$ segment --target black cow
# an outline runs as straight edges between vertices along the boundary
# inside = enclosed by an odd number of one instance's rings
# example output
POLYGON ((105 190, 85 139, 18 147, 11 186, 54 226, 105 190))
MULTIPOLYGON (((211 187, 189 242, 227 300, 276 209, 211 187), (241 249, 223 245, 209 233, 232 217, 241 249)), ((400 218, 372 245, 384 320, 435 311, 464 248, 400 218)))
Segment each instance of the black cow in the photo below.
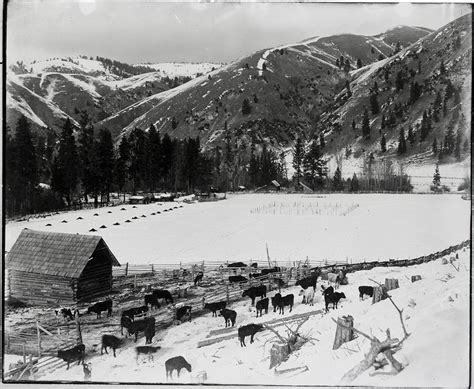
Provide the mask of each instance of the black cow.
POLYGON ((111 347, 113 350, 113 356, 116 357, 116 353, 115 352, 117 348, 119 348, 122 343, 122 339, 112 335, 105 334, 102 336, 101 355, 103 354, 103 350, 105 350, 106 354, 108 354, 107 347, 111 347))
POLYGON ((259 314, 260 311, 260 316, 262 316, 262 312, 265 308, 266 315, 268 312, 269 299, 267 298, 260 300, 256 303, 257 318, 259 314))
POLYGON ((82 362, 84 362, 85 352, 85 346, 84 344, 80 344, 70 349, 64 350, 58 350, 57 357, 62 359, 67 362, 67 369, 69 369, 70 362, 76 360, 78 360, 78 366, 82 362))
POLYGON ((258 263, 252 263, 250 266, 253 268, 258 268, 258 263))
POLYGON ((194 282, 195 287, 196 285, 201 283, 203 276, 203 272, 201 272, 195 277, 194 282))
POLYGON ((165 302, 168 303, 168 302, 172 303, 174 302, 170 292, 168 290, 164 290, 158 289, 160 290, 153 290, 152 294, 156 297, 165 299, 165 302))
POLYGON ((121 324, 122 330, 124 326, 127 330, 129 335, 135 335, 135 342, 137 342, 139 332, 144 332, 147 327, 152 327, 154 330, 155 324, 155 318, 151 317, 146 318, 141 320, 133 321, 129 317, 122 316, 121 324))
POLYGON ((233 310, 225 309, 220 310, 221 316, 223 316, 225 320, 225 327, 227 327, 229 321, 229 325, 230 327, 230 322, 232 323, 232 327, 235 325, 237 313, 233 310))
POLYGON ((232 263, 227 265, 227 267, 247 267, 247 265, 242 262, 235 262, 237 263, 232 263))
POLYGON ((122 316, 127 316, 133 320, 135 316, 143 313, 148 312, 148 307, 147 305, 143 305, 145 306, 131 308, 122 312, 122 316))
POLYGON ((372 286, 359 286, 358 288, 359 292, 359 296, 362 301, 364 295, 369 295, 367 296, 373 297, 373 293, 374 289, 372 286))
POLYGON ((95 304, 90 307, 88 307, 87 313, 89 313, 93 312, 97 314, 97 318, 101 318, 101 312, 103 311, 107 311, 107 317, 110 317, 112 314, 112 300, 105 300, 107 301, 100 302, 95 304))
POLYGON ((155 308, 159 309, 160 307, 160 303, 159 305, 158 299, 155 295, 151 294, 152 295, 146 295, 144 296, 144 300, 145 306, 151 305, 150 306, 151 309, 155 308))
POLYGON ((273 308, 274 308, 273 312, 276 312, 276 308, 278 307, 278 303, 281 298, 282 297, 280 293, 275 294, 271 299, 273 308))
POLYGON ((316 276, 311 276, 298 280, 295 284, 296 286, 300 285, 303 289, 307 289, 309 287, 313 287, 314 289, 316 288, 317 280, 318 277, 316 276))
MULTIPOLYGON (((257 278, 262 277, 262 273, 261 272, 258 272, 254 273, 250 273, 249 276, 251 278, 257 278)), ((269 278, 267 277, 263 278, 261 279, 264 279, 269 278)))
POLYGON ((219 311, 226 308, 226 304, 225 300, 220 302, 211 303, 207 303, 204 305, 204 309, 208 309, 212 311, 213 315, 212 314, 213 318, 215 315, 217 318, 217 311, 219 311))
POLYGON ((140 354, 145 354, 149 355, 149 359, 153 360, 153 354, 154 354, 162 347, 158 346, 152 346, 146 345, 148 346, 137 346, 135 347, 136 355, 136 359, 138 363, 138 358, 140 354))
POLYGON ((237 276, 229 276, 229 282, 232 283, 244 282, 248 281, 246 277, 239 275, 237 276))
POLYGON ((272 267, 274 268, 266 269, 262 269, 262 275, 266 275, 268 274, 281 272, 281 268, 279 267, 272 267))
POLYGON ((252 307, 254 304, 256 296, 257 297, 262 297, 260 298, 266 297, 266 293, 267 289, 265 285, 261 285, 256 287, 252 287, 246 290, 242 293, 242 297, 246 296, 250 297, 252 302, 252 307))
POLYGON ((329 288, 324 288, 323 284, 322 286, 321 284, 322 294, 322 295, 326 297, 327 296, 333 293, 334 293, 334 288, 331 286, 327 287, 329 288))
POLYGON ((238 339, 239 337, 241 347, 242 347, 246 346, 245 341, 245 337, 250 335, 251 339, 250 343, 253 343, 254 335, 259 332, 263 331, 264 329, 263 325, 255 324, 250 324, 243 326, 238 329, 238 339))
POLYGON ((144 331, 145 339, 145 344, 151 344, 153 340, 153 338, 155 334, 155 319, 153 318, 147 318, 149 319, 153 319, 152 321, 150 320, 148 324, 150 324, 145 327, 144 331))
POLYGON ((294 303, 294 295, 292 294, 290 294, 280 298, 278 302, 279 312, 280 314, 284 314, 284 307, 289 305, 290 307, 290 312, 292 311, 292 307, 294 303))
POLYGON ((191 366, 182 356, 178 356, 173 358, 168 359, 165 363, 166 375, 167 380, 172 377, 173 370, 177 370, 177 372, 178 378, 182 368, 185 368, 188 372, 192 372, 191 366))
POLYGON ((190 306, 183 306, 176 309, 176 319, 180 321, 187 316, 189 316, 189 323, 191 320, 191 311, 192 307, 190 306))
POLYGON ((332 303, 333 305, 333 309, 337 309, 337 305, 340 299, 342 298, 346 298, 345 294, 342 292, 332 292, 334 293, 324 295, 325 302, 326 312, 328 312, 328 305, 332 303))

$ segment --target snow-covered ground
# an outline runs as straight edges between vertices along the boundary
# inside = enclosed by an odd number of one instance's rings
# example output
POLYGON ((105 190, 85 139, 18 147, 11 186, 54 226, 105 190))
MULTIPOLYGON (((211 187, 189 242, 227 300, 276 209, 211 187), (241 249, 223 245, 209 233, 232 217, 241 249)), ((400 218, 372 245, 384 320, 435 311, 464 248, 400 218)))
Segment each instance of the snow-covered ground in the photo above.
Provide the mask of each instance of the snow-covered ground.
MULTIPOLYGON (((390 329, 391 337, 401 339, 403 334, 398 314, 388 299, 372 305, 371 299, 359 300, 357 286, 374 284, 369 278, 383 283, 385 278, 397 278, 401 288, 389 292, 403 312, 403 317, 409 337, 394 357, 405 367, 398 375, 373 375, 374 371, 372 367, 351 383, 354 385, 383 386, 465 387, 468 383, 469 355, 469 250, 459 251, 459 259, 454 262, 457 270, 450 264, 442 265, 442 258, 429 263, 403 268, 376 268, 347 275, 350 283, 339 288, 348 297, 340 302, 339 309, 313 315, 301 328, 301 332, 317 340, 306 344, 278 367, 278 371, 307 365, 308 370, 298 374, 289 373, 277 376, 269 367, 269 353, 271 342, 265 343, 275 336, 270 331, 258 332, 252 345, 247 337, 247 347, 240 347, 237 336, 205 347, 197 348, 198 342, 204 340, 211 330, 224 328, 223 317, 211 317, 211 313, 156 334, 153 344, 162 347, 151 362, 143 355, 136 361, 133 343, 117 351, 116 359, 111 355, 100 355, 99 349, 86 345, 86 362, 92 363, 92 380, 102 382, 123 382, 166 383, 164 363, 168 358, 181 355, 192 365, 192 373, 183 370, 179 379, 175 378, 174 383, 198 382, 199 372, 206 372, 208 384, 338 385, 342 376, 363 359, 371 344, 362 335, 333 351, 333 344, 336 326, 332 320, 344 315, 352 315, 356 328, 383 341, 386 337, 385 330, 390 329), (412 284, 411 275, 421 275, 423 279, 412 284)), ((255 318, 255 310, 247 300, 231 304, 230 308, 237 311, 236 327, 251 323, 259 323, 282 317, 271 310, 261 318, 255 318)), ((292 287, 281 292, 295 294, 295 305, 291 314, 285 310, 285 316, 323 309, 323 301, 318 291, 314 307, 301 304, 302 297, 298 295, 300 287, 292 287)), ((64 367, 40 378, 44 380, 83 380, 82 367, 75 364, 67 371, 64 367)), ((274 329, 285 335, 285 327, 280 325, 274 329)), ((144 345, 144 339, 140 339, 137 345, 144 345)), ((388 372, 390 368, 386 367, 381 372, 388 372)), ((276 292, 269 292, 268 296, 273 296, 276 292)), ((118 326, 115 335, 119 335, 118 326)))
POLYGON ((314 261, 327 260, 355 262, 404 258, 413 258, 434 252, 468 239, 470 235, 470 202, 461 199, 461 195, 400 195, 360 194, 356 195, 340 194, 323 195, 281 194, 242 194, 229 196, 223 201, 188 204, 168 212, 161 212, 175 205, 167 203, 131 206, 105 208, 70 212, 28 221, 6 223, 5 232, 5 251, 10 249, 23 228, 38 230, 101 235, 121 263, 141 264, 154 263, 172 264, 199 261, 235 261, 266 260, 266 243, 272 259, 284 263, 308 258, 314 261), (97 229, 95 233, 88 232, 92 228, 97 229), (355 205, 359 206, 347 213, 355 205), (77 220, 80 215, 84 220, 77 220), (99 229, 104 224, 107 228, 99 229), (115 221, 121 224, 114 226, 115 221), (128 219, 132 223, 124 223, 128 219))
POLYGON ((185 76, 194 78, 198 73, 202 74, 206 74, 214 69, 220 68, 224 64, 214 63, 185 63, 173 62, 169 63, 156 63, 152 64, 146 63, 137 65, 146 66, 158 71, 163 78, 167 76, 171 78, 178 77, 185 77, 185 76))

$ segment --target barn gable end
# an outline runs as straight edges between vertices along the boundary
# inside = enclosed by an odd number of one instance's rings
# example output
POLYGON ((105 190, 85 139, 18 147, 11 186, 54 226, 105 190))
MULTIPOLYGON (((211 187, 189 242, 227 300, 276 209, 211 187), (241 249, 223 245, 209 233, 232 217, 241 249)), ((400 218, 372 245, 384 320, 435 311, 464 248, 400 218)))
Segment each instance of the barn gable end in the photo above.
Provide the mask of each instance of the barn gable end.
POLYGON ((87 299, 109 293, 112 287, 112 266, 120 266, 118 261, 100 236, 46 232, 24 229, 6 257, 5 266, 8 271, 9 286, 10 296, 18 299, 28 304, 37 305, 49 304, 53 301, 61 304, 74 302, 87 299))

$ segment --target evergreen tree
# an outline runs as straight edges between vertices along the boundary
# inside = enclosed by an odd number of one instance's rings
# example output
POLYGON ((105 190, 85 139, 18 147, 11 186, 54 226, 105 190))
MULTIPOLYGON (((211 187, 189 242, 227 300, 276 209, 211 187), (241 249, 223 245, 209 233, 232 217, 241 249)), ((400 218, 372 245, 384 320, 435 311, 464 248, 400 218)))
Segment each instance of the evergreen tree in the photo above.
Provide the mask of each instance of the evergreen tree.
POLYGON ((381 129, 385 129, 386 124, 385 119, 386 121, 385 117, 385 116, 386 115, 382 114, 381 123, 381 129))
POLYGON ((449 125, 447 129, 446 134, 444 140, 444 149, 445 153, 449 155, 453 153, 455 148, 455 137, 453 129, 451 125, 449 125))
POLYGON ((450 79, 448 77, 447 82, 447 83, 445 91, 445 100, 448 100, 453 96, 455 92, 455 88, 450 79))
POLYGON ((259 184, 258 180, 260 175, 259 166, 258 160, 255 154, 254 148, 252 146, 252 148, 249 165, 249 176, 250 182, 252 187, 256 188, 259 184))
POLYGON ((367 109, 365 107, 362 123, 362 135, 364 139, 370 139, 370 125, 368 113, 367 109))
POLYGON ((99 133, 99 138, 97 144, 98 170, 100 179, 100 183, 101 195, 105 197, 107 205, 110 201, 110 195, 111 187, 113 182, 114 154, 112 137, 110 131, 106 129, 101 129, 99 133))
POLYGON ((417 81, 413 82, 413 80, 410 86, 410 95, 409 100, 410 104, 412 104, 417 100, 418 100, 421 95, 421 88, 417 81))
POLYGON ((82 186, 83 193, 86 203, 88 200, 88 195, 96 193, 98 189, 97 186, 98 182, 96 166, 94 164, 94 160, 95 156, 94 151, 94 130, 91 123, 91 119, 85 110, 81 112, 79 123, 80 125, 78 141, 78 156, 80 164, 79 167, 79 176, 82 186))
POLYGON ((171 123, 172 130, 175 130, 177 128, 178 124, 178 123, 175 117, 173 115, 171 123))
POLYGON ((323 133, 320 133, 319 139, 321 147, 322 150, 325 146, 325 142, 323 133))
POLYGON ((242 103, 242 113, 243 115, 247 115, 251 113, 251 109, 249 101, 247 98, 244 98, 243 102, 242 103))
POLYGON ((377 98, 377 94, 375 93, 371 93, 370 96, 370 101, 371 111, 374 116, 380 112, 379 104, 377 98))
POLYGON ((441 178, 439 170, 439 168, 438 164, 436 164, 434 176, 433 174, 433 184, 436 189, 439 189, 441 185, 441 178))
POLYGON ((162 163, 161 138, 159 133, 153 124, 150 124, 148 134, 147 151, 147 169, 148 167, 147 177, 148 187, 151 192, 154 192, 155 189, 159 184, 162 177, 162 163))
POLYGON ((21 115, 17 122, 15 136, 13 139, 9 138, 8 142, 6 166, 6 176, 7 180, 5 180, 7 191, 6 201, 10 202, 6 206, 15 213, 26 214, 34 211, 34 195, 35 189, 38 183, 38 174, 36 152, 34 145, 34 141, 29 122, 25 116, 21 115))
POLYGON ((384 59, 385 58, 383 54, 381 52, 378 57, 378 61, 380 61, 384 59))
POLYGON ((161 145, 162 154, 161 152, 162 159, 161 157, 162 176, 166 187, 170 190, 174 185, 174 179, 175 177, 173 173, 173 168, 175 157, 175 145, 172 141, 169 135, 166 133, 163 137, 161 145))
POLYGON ((397 73, 395 83, 397 93, 398 92, 403 89, 405 80, 404 79, 403 73, 402 71, 398 71, 397 73))
POLYGON ((345 60, 344 69, 345 72, 349 72, 351 69, 350 63, 349 59, 346 58, 345 60))
POLYGON ((344 188, 341 172, 339 168, 340 167, 337 167, 332 182, 333 190, 338 191, 342 191, 344 188))
POLYGON ((433 140, 432 146, 432 150, 433 154, 436 154, 438 151, 437 139, 436 136, 433 140))
POLYGON ((324 185, 324 179, 327 175, 326 167, 327 161, 323 160, 323 155, 320 147, 316 141, 313 141, 308 152, 306 154, 303 159, 304 175, 307 181, 312 188, 313 189, 322 188, 324 185))
POLYGON ((460 128, 458 128, 456 135, 455 145, 454 154, 458 162, 459 161, 461 160, 461 150, 462 134, 460 128))
POLYGON ((295 171, 296 182, 296 186, 299 190, 300 182, 300 178, 302 174, 302 167, 304 155, 305 154, 304 149, 303 143, 301 139, 302 138, 297 138, 295 146, 293 152, 293 161, 292 165, 295 171))
POLYGON ((443 60, 441 60, 440 69, 440 74, 442 75, 446 74, 446 68, 443 60))
MULTIPOLYGON (((130 148, 127 137, 123 136, 121 140, 118 149, 117 154, 115 158, 114 175, 114 181, 119 191, 123 191, 127 180, 129 163, 130 157, 130 148)), ((125 199, 125 191, 124 193, 124 201, 125 199)))
POLYGON ((78 160, 77 149, 73 132, 73 126, 69 118, 67 118, 62 130, 59 141, 58 153, 53 163, 53 170, 51 184, 53 190, 65 198, 65 199, 69 208, 71 206, 78 182, 78 160))
POLYGON ((357 59, 357 67, 359 70, 362 66, 362 61, 359 59, 357 59))
POLYGON ((147 164, 147 147, 146 145, 147 141, 145 132, 141 128, 134 128, 131 132, 128 139, 130 147, 130 154, 129 177, 132 183, 132 193, 136 195, 136 191, 142 188, 142 183, 146 180, 147 164))
POLYGON ((359 190, 359 182, 357 177, 355 173, 354 173, 350 183, 350 191, 353 192, 358 192, 359 190))
POLYGON ((386 139, 383 133, 380 144, 381 146, 381 150, 382 152, 386 152, 386 139))
POLYGON ((336 64, 335 64, 340 70, 340 63, 338 57, 336 60, 336 64))
POLYGON ((356 129, 356 124, 355 119, 353 119, 352 124, 352 130, 355 131, 356 129))
POLYGON ((410 145, 413 145, 415 142, 416 141, 415 136, 413 130, 411 126, 408 127, 408 131, 407 140, 409 141, 410 145))
POLYGON ((398 41, 395 48, 394 53, 395 54, 396 54, 401 51, 401 45, 400 41, 398 41))
POLYGON ((400 128, 399 141, 397 153, 400 155, 405 153, 407 149, 405 136, 403 127, 400 128))

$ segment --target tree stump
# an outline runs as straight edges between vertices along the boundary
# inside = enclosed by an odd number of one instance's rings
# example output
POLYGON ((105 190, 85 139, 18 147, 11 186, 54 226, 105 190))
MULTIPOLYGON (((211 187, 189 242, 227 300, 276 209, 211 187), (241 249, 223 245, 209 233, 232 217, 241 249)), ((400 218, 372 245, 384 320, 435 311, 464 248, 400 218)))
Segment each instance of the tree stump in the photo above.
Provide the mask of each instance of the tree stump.
POLYGON ((336 330, 335 338, 333 346, 333 350, 338 349, 342 344, 350 341, 354 339, 353 326, 353 316, 344 316, 339 318, 338 319, 338 324, 336 330))
POLYGON ((443 258, 442 260, 442 264, 444 265, 449 263, 448 262, 447 258, 443 258))
POLYGON ((289 348, 287 344, 278 343, 274 343, 271 348, 270 351, 270 367, 268 368, 272 369, 275 366, 277 366, 288 358, 290 352, 289 348))
POLYGON ((387 291, 399 288, 399 284, 398 279, 387 279, 386 277, 385 282, 385 287, 387 291))
POLYGON ((411 282, 415 282, 422 279, 421 275, 415 275, 411 277, 411 282))
POLYGON ((387 291, 385 287, 386 286, 376 286, 375 288, 374 286, 373 297, 373 304, 385 299, 389 296, 387 296, 387 291))

